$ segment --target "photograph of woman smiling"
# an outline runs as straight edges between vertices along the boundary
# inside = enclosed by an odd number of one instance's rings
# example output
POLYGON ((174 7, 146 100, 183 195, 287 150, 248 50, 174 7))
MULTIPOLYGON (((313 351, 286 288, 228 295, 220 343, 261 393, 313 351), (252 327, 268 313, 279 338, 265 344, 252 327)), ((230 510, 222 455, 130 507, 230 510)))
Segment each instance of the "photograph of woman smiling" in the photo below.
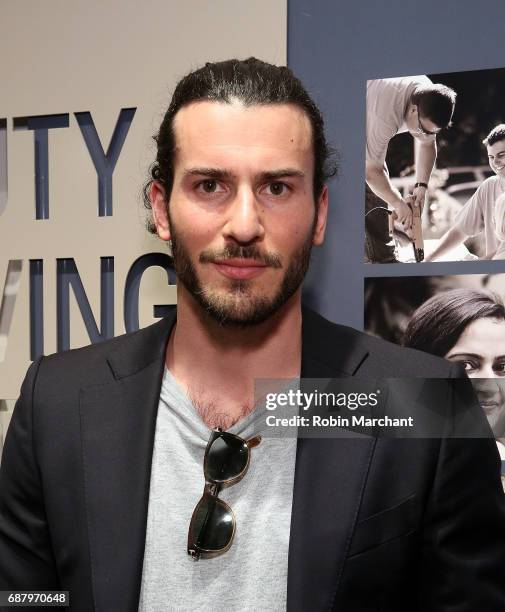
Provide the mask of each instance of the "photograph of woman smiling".
POLYGON ((469 377, 473 379, 474 388, 496 439, 501 458, 505 461, 505 307, 500 297, 488 291, 462 288, 443 292, 428 299, 412 315, 406 329, 403 345, 443 357, 451 361, 462 364, 469 377))

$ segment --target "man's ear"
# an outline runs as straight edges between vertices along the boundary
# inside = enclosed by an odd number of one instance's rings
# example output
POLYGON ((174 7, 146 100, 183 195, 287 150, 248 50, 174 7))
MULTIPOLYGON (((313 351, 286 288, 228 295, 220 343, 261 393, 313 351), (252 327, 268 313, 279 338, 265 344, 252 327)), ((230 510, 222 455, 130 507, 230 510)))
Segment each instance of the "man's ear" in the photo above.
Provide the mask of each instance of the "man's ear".
POLYGON ((167 208, 168 204, 163 186, 157 181, 153 181, 151 185, 149 194, 153 217, 154 222, 158 236, 165 241, 169 241, 171 237, 167 208))
POLYGON ((313 244, 317 246, 321 245, 324 241, 326 227, 327 223, 328 205, 328 189, 327 185, 324 185, 319 199, 317 211, 317 220, 315 226, 313 240, 313 244))

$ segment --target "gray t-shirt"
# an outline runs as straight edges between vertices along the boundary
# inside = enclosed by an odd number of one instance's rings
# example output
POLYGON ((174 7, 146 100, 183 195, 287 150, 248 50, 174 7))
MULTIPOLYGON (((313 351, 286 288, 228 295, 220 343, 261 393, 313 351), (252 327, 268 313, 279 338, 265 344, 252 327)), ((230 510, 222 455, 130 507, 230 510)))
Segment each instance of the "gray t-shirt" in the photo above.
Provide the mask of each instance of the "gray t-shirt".
POLYGON ((385 162, 389 142, 396 134, 408 131, 405 122, 405 114, 412 95, 418 86, 432 86, 432 81, 424 75, 397 78, 379 79, 367 81, 366 108, 366 161, 375 163, 382 166, 385 162))
POLYGON ((474 194, 463 207, 456 216, 454 224, 459 229, 468 236, 474 236, 484 231, 486 255, 494 254, 493 258, 500 259, 505 258, 503 247, 496 234, 494 222, 494 208, 496 200, 501 194, 505 192, 505 179, 497 176, 492 176, 483 181, 474 194))
MULTIPOLYGON (((219 557, 194 561, 187 555, 187 534, 192 513, 204 490, 203 459, 210 431, 203 422, 188 397, 171 374, 165 371, 161 390, 154 443, 145 550, 139 612, 184 611, 286 610, 288 552, 297 438, 263 438, 258 447, 251 449, 251 459, 248 471, 241 481, 221 491, 219 497, 231 506, 236 518, 236 533, 230 549, 219 557)), ((264 409, 258 409, 229 428, 230 432, 247 440, 258 432, 259 423, 264 422, 264 409)))

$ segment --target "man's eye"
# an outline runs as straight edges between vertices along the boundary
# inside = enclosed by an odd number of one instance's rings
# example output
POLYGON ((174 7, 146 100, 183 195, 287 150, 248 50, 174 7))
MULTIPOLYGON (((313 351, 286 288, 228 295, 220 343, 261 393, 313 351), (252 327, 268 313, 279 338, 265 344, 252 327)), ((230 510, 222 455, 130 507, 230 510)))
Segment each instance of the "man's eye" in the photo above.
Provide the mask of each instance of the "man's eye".
POLYGON ((286 184, 281 182, 273 182, 267 185, 267 192, 269 195, 278 196, 284 195, 287 192, 288 188, 286 184))
POLYGON ((213 179, 207 179, 200 182, 197 186, 198 189, 204 192, 209 194, 218 193, 224 191, 217 180, 213 179))

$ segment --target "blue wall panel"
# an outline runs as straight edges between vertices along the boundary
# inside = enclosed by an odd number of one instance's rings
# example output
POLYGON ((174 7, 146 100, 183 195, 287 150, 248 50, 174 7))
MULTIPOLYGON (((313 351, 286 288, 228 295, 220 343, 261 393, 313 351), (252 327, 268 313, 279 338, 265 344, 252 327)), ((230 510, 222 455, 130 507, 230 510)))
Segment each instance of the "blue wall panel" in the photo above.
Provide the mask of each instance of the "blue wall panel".
MULTIPOLYGON (((366 80, 372 78, 501 67, 505 67, 505 51, 503 27, 505 20, 505 0, 444 0, 390 0, 357 2, 352 0, 288 0, 288 64, 306 85, 324 112, 330 142, 341 151, 340 175, 330 188, 331 213, 326 243, 323 248, 316 250, 306 286, 305 299, 330 319, 361 328, 363 307, 363 279, 366 274, 392 276, 420 273, 419 265, 426 275, 473 272, 484 272, 476 263, 428 264, 413 264, 373 266, 363 264, 363 247, 365 96, 366 80)), ((495 271, 505 271, 505 262, 496 262, 495 271)))

